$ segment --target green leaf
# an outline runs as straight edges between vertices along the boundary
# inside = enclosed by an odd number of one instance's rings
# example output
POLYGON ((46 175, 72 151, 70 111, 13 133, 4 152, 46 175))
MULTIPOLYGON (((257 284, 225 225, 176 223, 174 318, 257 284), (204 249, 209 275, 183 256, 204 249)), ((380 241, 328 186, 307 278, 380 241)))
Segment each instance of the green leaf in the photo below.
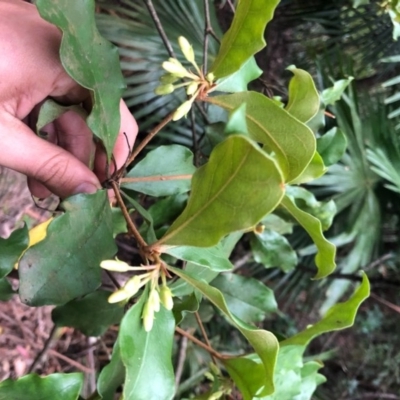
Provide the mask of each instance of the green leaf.
POLYGON ((289 100, 287 105, 285 108, 289 113, 302 122, 305 123, 311 120, 318 112, 320 105, 320 98, 311 75, 305 71, 294 66, 287 67, 294 75, 289 84, 289 100))
POLYGON ((19 263, 20 288, 19 292, 22 301, 29 305, 36 306, 49 304, 58 305, 63 304, 77 297, 93 292, 101 284, 101 269, 99 265, 102 260, 112 258, 116 252, 116 247, 113 237, 112 220, 107 191, 103 190, 92 194, 81 194, 70 197, 61 203, 61 208, 65 210, 64 214, 54 219, 47 228, 47 235, 45 239, 27 250, 19 263))
POLYGON ((8 275, 13 269, 19 258, 28 246, 29 242, 28 230, 25 224, 22 228, 13 231, 8 239, 0 238, 0 279, 8 275))
POLYGON ((292 270, 297 264, 297 256, 295 251, 294 251, 286 238, 278 233, 270 229, 266 229, 260 234, 252 235, 250 243, 252 251, 255 261, 262 264, 267 268, 278 267, 285 272, 292 270))
POLYGON ((170 145, 166 146, 160 146, 153 150, 128 173, 127 178, 138 179, 134 182, 123 183, 122 186, 145 194, 158 197, 161 196, 168 196, 186 192, 190 190, 190 184, 192 176, 196 169, 193 163, 193 155, 191 151, 185 147, 180 145, 170 145))
POLYGON ((15 293, 10 283, 7 279, 8 278, 1 278, 0 281, 0 301, 9 301, 15 293))
POLYGON ((336 247, 325 238, 322 232, 322 226, 320 221, 316 218, 297 207, 293 200, 289 197, 285 196, 281 203, 285 210, 289 212, 296 220, 308 233, 317 247, 318 250, 315 258, 315 262, 318 268, 318 272, 314 279, 318 279, 328 276, 336 267, 335 261, 336 247))
POLYGON ((303 364, 302 358, 305 348, 304 346, 294 345, 281 347, 278 355, 278 359, 276 368, 275 379, 274 379, 276 390, 273 395, 264 397, 259 400, 310 400, 317 386, 327 380, 317 372, 322 366, 320 362, 313 361, 303 364))
POLYGON ((218 91, 231 93, 238 92, 246 91, 247 89, 248 83, 258 78, 262 74, 262 70, 258 66, 254 57, 250 57, 240 68, 239 70, 225 78, 218 81, 215 90, 218 91))
POLYGON ((179 297, 174 297, 174 303, 173 312, 175 320, 177 325, 180 324, 187 313, 193 313, 199 310, 199 301, 194 293, 191 294, 180 299, 179 297))
POLYGON ((230 113, 228 121, 225 126, 224 133, 225 135, 238 134, 242 134, 248 137, 248 132, 246 120, 246 103, 244 103, 230 113))
POLYGON ((313 193, 301 187, 293 186, 287 186, 286 191, 286 195, 293 199, 295 202, 297 207, 306 212, 319 219, 322 225, 322 230, 325 231, 332 225, 333 219, 337 211, 335 202, 332 200, 324 202, 321 202, 316 199, 313 193))
POLYGON ((230 358, 222 361, 230 376, 233 380, 243 396, 243 400, 253 400, 256 396, 257 392, 264 386, 265 376, 265 372, 263 365, 245 357, 239 357, 237 358, 230 358))
POLYGON ((335 127, 331 129, 321 137, 317 139, 317 151, 321 156, 326 166, 332 165, 338 162, 343 156, 346 150, 347 146, 347 140, 345 135, 341 129, 335 127))
POLYGON ((298 185, 309 182, 318 178, 325 174, 327 169, 321 156, 318 152, 315 152, 313 157, 310 163, 302 173, 302 174, 290 183, 298 185))
POLYGON ((36 132, 39 136, 42 128, 48 124, 54 121, 58 118, 65 113, 69 111, 73 111, 78 114, 82 117, 82 119, 86 120, 88 113, 80 106, 73 105, 71 106, 64 106, 49 98, 41 105, 36 126, 36 132))
POLYGON ((262 361, 264 369, 264 387, 261 391, 263 396, 274 392, 273 378, 274 370, 278 349, 278 342, 275 336, 271 333, 257 328, 247 324, 232 314, 229 309, 221 292, 215 288, 188 275, 187 272, 169 266, 168 269, 189 283, 218 308, 243 335, 254 349, 262 361))
MULTIPOLYGON (((212 270, 208 267, 202 267, 198 265, 191 263, 187 263, 185 270, 189 275, 196 277, 196 279, 203 281, 207 283, 210 282, 218 276, 220 272, 212 270)), ((185 281, 181 279, 176 280, 178 281, 171 283, 170 287, 175 297, 176 296, 183 296, 191 294, 194 288, 185 281)))
POLYGON ((189 246, 180 246, 166 249, 165 253, 173 256, 179 259, 187 261, 197 265, 210 268, 211 270, 219 272, 224 271, 228 271, 233 269, 233 265, 225 255, 220 244, 212 247, 205 248, 201 248, 189 246))
POLYGON ((102 336, 108 328, 112 325, 119 323, 123 316, 125 310, 118 304, 110 304, 107 300, 111 293, 106 291, 97 291, 79 299, 73 300, 64 305, 56 307, 52 312, 52 319, 55 324, 61 327, 65 326, 75 328, 79 330, 87 336, 102 336))
POLYGON ((110 362, 102 370, 100 374, 98 379, 97 386, 98 392, 103 400, 114 400, 116 391, 124 382, 126 373, 125 368, 122 362, 120 352, 119 342, 118 338, 114 345, 112 356, 110 362))
POLYGON ((220 290, 225 299, 227 306, 231 313, 247 323, 255 323, 263 321, 267 315, 277 311, 277 304, 272 290, 256 279, 231 273, 221 274, 210 283, 215 287, 220 290))
POLYGON ((326 106, 328 105, 332 105, 340 99, 346 89, 354 78, 352 77, 348 77, 350 78, 339 80, 334 82, 333 86, 324 90, 321 94, 321 99, 322 103, 326 106))
MULTIPOLYGON (((204 267, 189 262, 186 264, 185 271, 191 276, 206 283, 208 283, 218 276, 219 272, 213 270, 208 267, 204 267)), ((225 257, 229 257, 237 243, 244 234, 240 232, 236 232, 230 234, 221 241, 221 248, 225 257)), ((193 287, 182 279, 178 279, 177 281, 172 283, 170 287, 173 292, 174 296, 181 296, 190 295, 193 291, 193 287)))
POLYGON ((345 302, 336 304, 328 310, 323 319, 314 324, 309 326, 303 331, 281 342, 281 346, 296 345, 306 346, 315 337, 327 332, 344 329, 353 325, 357 311, 360 305, 365 299, 369 297, 370 291, 370 286, 367 276, 364 272, 361 285, 359 286, 350 299, 345 302))
POLYGON ((102 140, 107 153, 110 160, 120 125, 120 118, 119 105, 123 90, 125 86, 119 63, 118 50, 100 35, 96 27, 95 18, 95 0, 85 0, 75 3, 72 8, 70 3, 62 0, 36 0, 36 5, 42 17, 62 30, 63 36, 60 51, 61 62, 69 75, 82 86, 90 90, 93 102, 93 108, 87 120, 88 126, 97 137, 102 140))
POLYGON ((274 11, 280 0, 240 0, 237 6, 234 18, 230 27, 223 37, 220 49, 216 58, 210 70, 217 78, 221 78, 230 75, 235 72, 252 56, 265 47, 264 31, 268 22, 272 19, 274 11))
POLYGON ((238 108, 241 104, 246 103, 247 119, 247 125, 250 137, 254 140, 264 144, 264 149, 269 152, 274 154, 283 172, 287 182, 294 180, 303 172, 312 159, 314 155, 316 147, 316 141, 313 133, 308 127, 295 118, 285 110, 278 106, 274 101, 259 93, 253 92, 242 92, 229 95, 225 95, 207 98, 207 101, 220 106, 225 109, 231 111, 238 108))
POLYGON ((217 244, 223 236, 231 232, 247 229, 253 226, 276 207, 283 195, 284 187, 281 174, 274 161, 248 139, 242 136, 230 136, 223 142, 215 147, 211 155, 208 163, 197 170, 192 179, 192 191, 186 208, 165 234, 156 244, 210 247, 217 244))
POLYGON ((112 207, 111 210, 112 214, 113 234, 114 239, 118 234, 123 233, 127 233, 128 231, 127 223, 121 209, 118 207, 112 207))
POLYGON ((126 378, 124 386, 124 400, 173 399, 175 388, 174 376, 171 357, 175 325, 173 314, 162 306, 159 312, 156 313, 153 327, 150 332, 146 332, 143 327, 141 317, 144 304, 147 299, 147 295, 142 295, 140 299, 126 314, 121 324, 119 337, 121 358, 126 368, 126 378))
POLYGON ((0 400, 73 400, 77 400, 83 384, 83 374, 79 373, 64 374, 56 373, 43 378, 42 378, 35 374, 27 375, 15 381, 8 379, 0 383, 0 400))

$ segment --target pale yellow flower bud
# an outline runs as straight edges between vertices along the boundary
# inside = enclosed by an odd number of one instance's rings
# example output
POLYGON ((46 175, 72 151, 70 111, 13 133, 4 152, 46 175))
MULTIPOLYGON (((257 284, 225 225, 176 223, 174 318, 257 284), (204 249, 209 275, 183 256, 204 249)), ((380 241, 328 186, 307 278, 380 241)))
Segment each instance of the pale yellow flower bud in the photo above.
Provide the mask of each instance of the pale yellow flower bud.
POLYGON ((193 48, 185 37, 181 36, 178 38, 178 42, 182 52, 185 57, 190 63, 195 64, 195 57, 194 53, 193 48))
POLYGON ((193 101, 189 100, 185 102, 180 106, 179 106, 173 115, 172 120, 175 121, 176 121, 187 115, 191 108, 193 103, 193 101))
POLYGON ((129 299, 130 296, 129 295, 124 289, 120 289, 110 295, 108 299, 108 302, 111 303, 116 303, 129 299))
POLYGON ((154 311, 149 301, 147 301, 144 306, 142 315, 143 323, 144 328, 146 332, 150 332, 153 326, 154 318, 154 311))
POLYGON ((168 72, 178 77, 184 77, 188 75, 187 71, 184 67, 177 59, 171 58, 167 61, 163 62, 162 67, 168 72))
POLYGON ((117 259, 115 260, 104 260, 100 263, 100 267, 109 271, 118 272, 126 272, 130 270, 132 268, 127 263, 117 259))
POLYGON ((206 75, 206 79, 209 83, 213 83, 215 79, 215 75, 213 73, 209 73, 206 75))
POLYGON ((209 395, 208 400, 217 400, 221 398, 224 394, 224 391, 222 390, 220 390, 214 393, 210 396, 209 395))
POLYGON ((160 81, 161 83, 165 85, 168 84, 172 84, 179 80, 179 77, 176 77, 175 75, 168 73, 161 76, 160 81))
POLYGON ((173 306, 173 302, 172 293, 169 287, 162 285, 160 291, 160 298, 161 302, 166 309, 168 310, 172 310, 173 306))
POLYGON ((138 291, 140 288, 140 286, 141 280, 139 275, 135 275, 135 276, 128 280, 125 284, 123 288, 129 295, 129 297, 131 297, 135 295, 138 291))
POLYGON ((160 297, 158 292, 156 289, 152 289, 150 292, 148 301, 155 312, 158 312, 160 309, 160 297))
POLYGON ((160 95, 165 95, 169 94, 173 92, 175 88, 174 87, 172 84, 165 84, 167 85, 162 85, 158 86, 155 90, 155 94, 160 95))
POLYGON ((194 81, 187 86, 186 91, 187 95, 189 96, 193 95, 196 91, 199 85, 199 83, 194 81))

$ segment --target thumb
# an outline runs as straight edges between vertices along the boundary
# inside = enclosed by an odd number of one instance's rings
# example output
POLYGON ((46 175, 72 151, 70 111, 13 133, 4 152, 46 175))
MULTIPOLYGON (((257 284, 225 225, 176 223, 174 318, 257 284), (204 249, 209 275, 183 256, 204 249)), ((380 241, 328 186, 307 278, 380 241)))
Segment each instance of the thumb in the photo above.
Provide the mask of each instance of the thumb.
POLYGON ((63 198, 78 193, 92 193, 101 188, 99 181, 93 172, 74 156, 61 148, 38 137, 23 123, 16 118, 6 114, 0 115, 0 138, 1 142, 0 153, 0 164, 6 167, 13 169, 26 175, 40 182, 53 193, 63 198))

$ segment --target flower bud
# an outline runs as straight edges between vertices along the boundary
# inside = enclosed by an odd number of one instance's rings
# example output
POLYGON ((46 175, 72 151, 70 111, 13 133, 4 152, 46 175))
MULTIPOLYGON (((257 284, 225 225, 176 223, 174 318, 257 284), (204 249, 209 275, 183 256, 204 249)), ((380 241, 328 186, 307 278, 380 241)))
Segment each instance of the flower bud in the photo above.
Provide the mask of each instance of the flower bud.
POLYGON ((172 293, 169 287, 162 285, 160 291, 160 298, 161 302, 166 309, 168 310, 172 310, 173 306, 173 302, 172 293))
POLYGON ((188 75, 188 73, 181 63, 176 59, 170 57, 169 61, 167 61, 163 62, 162 67, 168 72, 178 77, 184 77, 188 75))
POLYGON ((209 395, 208 400, 217 400, 221 398, 224 394, 224 391, 222 390, 220 390, 214 393, 210 396, 209 395))
POLYGON ((187 86, 186 91, 187 95, 189 96, 193 95, 196 91, 199 85, 199 83, 195 81, 193 81, 187 86))
POLYGON ((150 292, 148 301, 155 312, 158 312, 160 309, 160 297, 158 292, 156 289, 152 289, 150 292))
POLYGON ((178 38, 178 42, 182 52, 185 57, 190 63, 195 64, 195 58, 193 48, 185 37, 181 36, 178 38))
POLYGON ((166 84, 158 86, 155 90, 155 94, 160 95, 165 95, 169 94, 173 92, 175 88, 174 87, 172 84, 166 84))
POLYGON ((109 271, 118 272, 126 272, 130 270, 132 268, 127 263, 117 259, 115 260, 104 260, 100 263, 100 267, 109 271))
POLYGON ((154 318, 154 311, 149 301, 147 301, 144 306, 142 315, 143 323, 144 328, 146 332, 150 332, 152 330, 154 318))
POLYGON ((206 75, 206 79, 209 83, 213 83, 215 79, 215 75, 211 72, 206 75))
POLYGON ((129 295, 129 297, 131 297, 135 295, 138 291, 140 287, 141 280, 139 275, 135 275, 135 276, 128 280, 125 284, 123 288, 129 295))
POLYGON ((189 100, 185 102, 180 106, 179 106, 173 115, 172 120, 175 121, 176 121, 187 115, 191 108, 193 103, 193 101, 189 100))
POLYGON ((108 302, 114 304, 112 303, 116 303, 129 299, 130 296, 129 295, 124 289, 120 289, 110 295, 108 299, 108 302))
POLYGON ((179 80, 179 77, 176 77, 175 75, 168 73, 166 73, 160 77, 160 82, 165 85, 168 84, 172 84, 179 80))

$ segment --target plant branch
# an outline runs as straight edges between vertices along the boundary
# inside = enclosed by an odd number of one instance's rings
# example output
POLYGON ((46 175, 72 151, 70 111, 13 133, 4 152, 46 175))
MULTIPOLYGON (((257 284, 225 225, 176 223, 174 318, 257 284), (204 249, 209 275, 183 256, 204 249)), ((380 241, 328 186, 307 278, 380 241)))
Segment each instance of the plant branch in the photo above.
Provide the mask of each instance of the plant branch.
POLYGON ((185 337, 186 337, 194 343, 201 347, 210 353, 210 355, 215 357, 221 360, 229 358, 229 356, 222 355, 211 347, 205 344, 195 337, 189 333, 179 327, 175 327, 176 332, 185 337))
POLYGON ((140 143, 132 153, 128 160, 126 164, 127 166, 132 163, 137 156, 152 139, 158 132, 172 120, 173 114, 174 113, 171 113, 160 122, 156 127, 152 129, 149 133, 140 143))
POLYGON ((28 373, 32 373, 40 362, 46 353, 48 352, 53 341, 57 335, 57 331, 58 329, 57 325, 54 324, 48 338, 47 339, 42 349, 37 355, 28 370, 28 373))
POLYGON ((175 386, 178 387, 182 376, 184 365, 186 358, 188 339, 188 338, 184 336, 181 337, 179 352, 175 375, 175 386))
POLYGON ((195 116, 195 111, 193 107, 192 107, 190 111, 191 128, 192 134, 193 149, 194 157, 194 164, 197 168, 198 164, 198 143, 196 135, 195 116))
POLYGON ((120 182, 123 183, 131 183, 144 182, 163 181, 176 180, 180 180, 191 179, 193 175, 191 174, 184 174, 180 175, 168 175, 170 176, 160 175, 149 176, 139 177, 126 177, 121 179, 120 182))
POLYGON ((111 185, 114 191, 119 207, 120 207, 126 221, 129 229, 131 233, 135 238, 140 248, 142 249, 147 247, 147 243, 146 242, 143 238, 134 224, 125 205, 123 200, 119 191, 119 188, 116 182, 112 181, 111 180, 111 185))
MULTIPOLYGON (((204 326, 202 322, 199 314, 197 310, 194 314, 195 314, 195 316, 197 323, 198 324, 204 339, 208 347, 210 348, 212 347, 207 334, 205 330, 204 326)), ((216 364, 216 360, 214 356, 211 354, 210 354, 214 364, 216 364)))
POLYGON ((176 58, 175 54, 166 34, 152 2, 152 0, 144 0, 144 2, 154 23, 157 30, 162 41, 170 57, 175 58, 176 58))

